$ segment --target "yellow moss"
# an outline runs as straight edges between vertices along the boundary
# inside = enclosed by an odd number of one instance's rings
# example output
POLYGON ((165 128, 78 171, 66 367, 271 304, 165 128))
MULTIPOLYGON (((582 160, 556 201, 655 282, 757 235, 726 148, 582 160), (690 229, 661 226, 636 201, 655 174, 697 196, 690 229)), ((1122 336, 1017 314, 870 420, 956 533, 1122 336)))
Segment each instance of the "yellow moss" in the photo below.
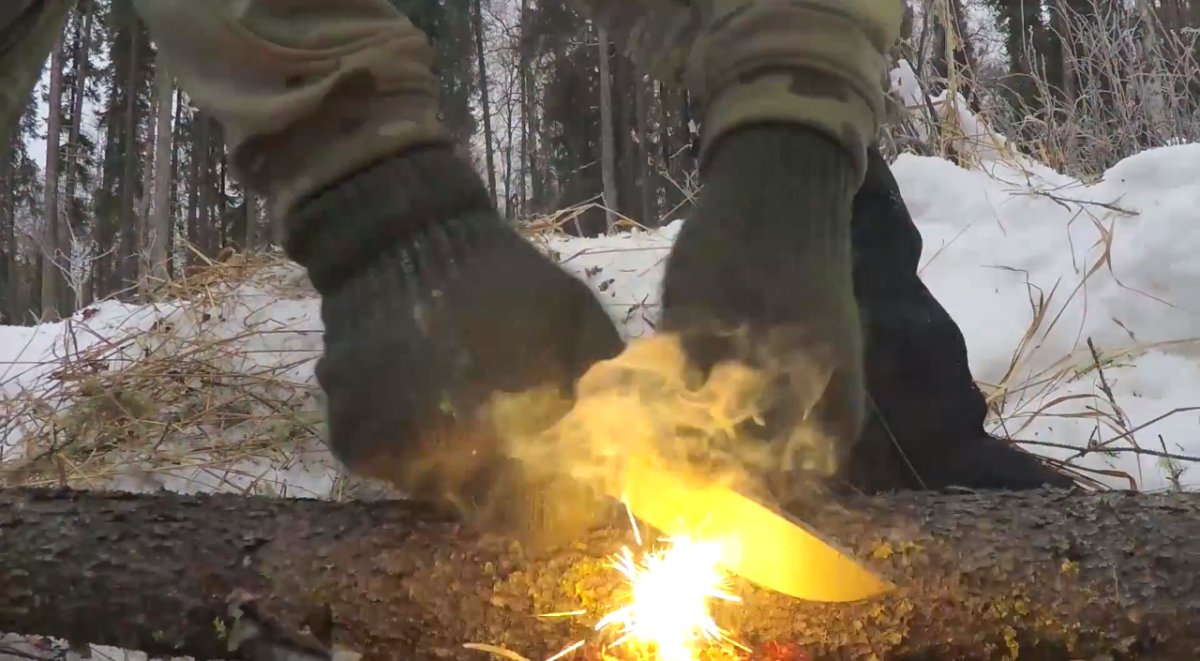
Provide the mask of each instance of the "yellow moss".
POLYGON ((1029 615, 1030 613, 1029 607, 1027 601, 1021 598, 1017 598, 1014 602, 1013 607, 1017 615, 1024 617, 1029 615))
POLYGON ((1005 658, 1015 661, 1019 658, 1020 648, 1017 638, 1017 632, 1012 626, 1004 626, 1003 633, 1005 644, 1009 653, 1005 658))
POLYGON ((1077 561, 1067 560, 1062 563, 1061 569, 1062 573, 1072 576, 1077 575, 1080 569, 1080 565, 1077 561))
POLYGON ((214 618, 213 624, 216 634, 220 640, 227 640, 228 632, 224 622, 221 618, 214 618))
POLYGON ((894 552, 892 545, 886 541, 882 541, 876 545, 871 554, 873 558, 883 560, 890 559, 894 552))

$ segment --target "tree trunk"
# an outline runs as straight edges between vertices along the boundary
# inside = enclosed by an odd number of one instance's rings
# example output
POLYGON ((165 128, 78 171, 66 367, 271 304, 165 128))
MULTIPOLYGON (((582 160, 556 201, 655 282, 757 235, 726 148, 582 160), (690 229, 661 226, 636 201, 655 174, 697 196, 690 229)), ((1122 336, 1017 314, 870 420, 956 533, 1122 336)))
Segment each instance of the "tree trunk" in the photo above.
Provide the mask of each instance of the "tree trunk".
MULTIPOLYGON (((83 110, 91 68, 90 59, 94 16, 95 12, 94 1, 79 2, 80 24, 74 56, 74 82, 71 93, 70 124, 68 131, 68 145, 63 198, 68 206, 65 214, 66 222, 61 224, 59 229, 60 245, 69 244, 71 235, 78 237, 87 233, 82 205, 76 200, 80 171, 83 166, 81 153, 83 149, 82 140, 83 110)), ((60 293, 63 301, 71 300, 75 308, 79 309, 88 304, 90 269, 81 264, 74 281, 60 293)), ((65 278, 61 284, 68 284, 65 278)))
POLYGON ((224 143, 223 133, 219 124, 214 121, 210 147, 218 170, 218 174, 215 191, 219 232, 215 233, 216 242, 211 248, 212 254, 217 255, 228 245, 231 237, 231 217, 229 205, 228 184, 228 161, 224 143))
POLYGON ((43 320, 55 320, 59 318, 61 311, 59 294, 63 277, 60 269, 69 268, 69 247, 62 245, 59 240, 59 187, 60 143, 62 127, 63 44, 61 34, 51 54, 48 100, 48 111, 43 202, 41 314, 43 320))
MULTIPOLYGON (((17 245, 15 227, 15 209, 13 173, 13 159, 0 160, 0 325, 16 325, 18 316, 16 278, 17 280, 16 257, 17 245)), ((18 135, 13 140, 21 139, 18 135)))
MULTIPOLYGON (((180 197, 181 185, 183 178, 182 151, 184 141, 181 136, 184 125, 184 110, 187 102, 182 90, 177 88, 175 92, 173 130, 172 162, 170 178, 170 199, 173 206, 172 218, 181 211, 180 197)), ((176 228, 173 222, 167 237, 168 273, 173 276, 175 272, 176 228)), ((184 218, 184 231, 187 231, 187 219, 184 218)))
POLYGON ((638 187, 641 193, 641 222, 648 226, 656 226, 658 222, 655 196, 654 172, 651 166, 651 151, 649 121, 650 110, 648 83, 634 66, 635 103, 637 142, 636 151, 638 162, 638 187))
POLYGON ((1068 17, 1069 8, 1063 4, 1063 0, 1055 0, 1050 13, 1051 21, 1059 45, 1058 56, 1060 60, 1062 76, 1061 85, 1063 99, 1069 104, 1073 104, 1078 97, 1078 83, 1075 65, 1070 55, 1075 50, 1074 37, 1068 17))
MULTIPOLYGON (((154 186, 140 186, 137 208, 137 239, 135 252, 137 256, 136 264, 137 272, 136 282, 139 296, 148 296, 150 289, 150 275, 152 267, 151 242, 151 216, 154 186)), ((157 145, 159 107, 164 101, 156 86, 151 93, 149 108, 149 116, 155 120, 148 123, 148 133, 144 142, 142 160, 144 177, 150 177, 153 183, 158 166, 156 159, 157 145)), ((166 102, 169 103, 169 94, 166 102)))
POLYGON ((1141 96, 1149 121, 1151 135, 1145 136, 1145 148, 1160 144, 1161 134, 1167 129, 1167 123, 1164 94, 1164 82, 1157 72, 1157 64, 1155 60, 1160 51, 1157 40, 1157 24, 1152 3, 1148 0, 1136 0, 1140 19, 1141 47, 1144 66, 1148 74, 1142 82, 1141 96))
POLYGON ((257 246, 259 241, 258 236, 258 222, 259 214, 257 197, 253 191, 249 189, 243 189, 243 211, 245 216, 244 239, 244 244, 243 249, 246 251, 253 251, 257 246))
POLYGON ((192 156, 195 166, 193 185, 193 193, 196 197, 197 209, 195 248, 201 255, 210 256, 209 247, 213 242, 211 236, 214 230, 212 217, 213 199, 213 169, 210 146, 211 121, 208 115, 201 111, 197 111, 194 116, 192 156))
POLYGON ((138 82, 142 65, 141 56, 143 37, 140 22, 135 13, 130 12, 130 51, 125 92, 124 127, 121 182, 120 237, 113 287, 113 291, 120 291, 136 282, 137 256, 137 226, 138 220, 135 205, 135 192, 138 187, 138 130, 140 126, 137 101, 139 90, 138 82))
POLYGON ((506 102, 506 141, 504 151, 504 166, 505 202, 504 206, 506 218, 511 219, 515 217, 516 211, 515 204, 517 200, 513 190, 513 177, 512 154, 514 146, 513 105, 514 94, 509 93, 506 102))
POLYGON ((494 159, 494 143, 485 52, 484 29, 482 11, 482 0, 474 0, 472 18, 475 39, 483 129, 485 141, 485 148, 486 168, 490 195, 494 205, 497 199, 496 174, 494 159))
MULTIPOLYGON (((189 124, 190 140, 188 160, 187 195, 188 199, 186 235, 188 243, 199 250, 200 242, 200 223, 199 212, 202 182, 202 169, 203 153, 200 147, 202 141, 199 135, 204 117, 200 111, 192 108, 189 124)), ((191 250, 186 250, 186 263, 191 264, 196 257, 191 250)))
MULTIPOLYGON (((231 622, 225 600, 239 590, 253 601, 254 612, 289 633, 303 630, 374 659, 481 659, 463 644, 494 644, 533 659, 544 658, 576 640, 591 639, 591 625, 624 598, 621 577, 601 561, 624 545, 634 545, 626 525, 592 532, 555 551, 533 554, 507 539, 476 535, 418 502, 338 503, 229 496, 133 495, 11 489, 0 491, 0 631, 46 635, 173 656, 223 659, 231 622), (538 614, 573 611, 589 605, 587 615, 539 619, 538 614)), ((1105 658, 1192 659, 1200 645, 1200 496, 1193 494, 1079 494, 1030 492, 1018 494, 945 495, 902 493, 876 499, 856 498, 809 516, 807 520, 899 586, 889 595, 857 604, 820 604, 796 601, 733 580, 731 588, 743 602, 715 607, 713 616, 760 659, 1100 659, 1105 658)))
POLYGON ((271 230, 272 241, 273 245, 281 247, 285 245, 287 236, 286 224, 281 216, 270 214, 268 205, 264 203, 264 209, 268 214, 266 221, 271 230))
POLYGON ((149 226, 147 250, 150 264, 149 277, 160 284, 169 279, 168 260, 169 262, 168 241, 172 228, 171 207, 171 184, 173 143, 172 126, 174 87, 172 78, 160 58, 156 63, 156 94, 158 101, 156 124, 155 165, 153 186, 154 210, 149 226))
POLYGON ((532 175, 531 165, 533 158, 531 152, 530 118, 533 91, 531 57, 531 45, 526 40, 530 33, 529 0, 521 0, 520 10, 518 75, 520 80, 521 121, 520 176, 518 182, 518 213, 529 216, 529 201, 527 181, 532 175))
POLYGON ((612 92, 612 82, 608 34, 605 28, 597 25, 598 44, 601 129, 601 169, 604 203, 606 209, 607 227, 610 232, 616 223, 618 204, 615 176, 615 143, 613 121, 612 92))

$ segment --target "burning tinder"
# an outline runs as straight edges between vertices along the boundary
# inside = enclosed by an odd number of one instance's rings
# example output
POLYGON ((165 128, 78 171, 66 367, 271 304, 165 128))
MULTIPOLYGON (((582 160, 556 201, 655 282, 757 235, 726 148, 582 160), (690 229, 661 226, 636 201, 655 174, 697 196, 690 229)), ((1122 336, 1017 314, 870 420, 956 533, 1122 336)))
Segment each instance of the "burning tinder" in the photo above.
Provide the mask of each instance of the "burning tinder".
MULTIPOLYGON (((713 619, 711 608, 713 601, 738 602, 740 598, 727 592, 728 577, 718 565, 721 552, 719 543, 698 541, 687 537, 669 539, 663 548, 648 552, 639 560, 627 546, 613 559, 612 565, 629 583, 628 603, 602 617, 594 627, 607 640, 602 653, 604 659, 626 659, 642 661, 697 661, 716 648, 745 648, 732 639, 713 619)), ((556 661, 569 656, 583 645, 581 640, 550 659, 556 661)))

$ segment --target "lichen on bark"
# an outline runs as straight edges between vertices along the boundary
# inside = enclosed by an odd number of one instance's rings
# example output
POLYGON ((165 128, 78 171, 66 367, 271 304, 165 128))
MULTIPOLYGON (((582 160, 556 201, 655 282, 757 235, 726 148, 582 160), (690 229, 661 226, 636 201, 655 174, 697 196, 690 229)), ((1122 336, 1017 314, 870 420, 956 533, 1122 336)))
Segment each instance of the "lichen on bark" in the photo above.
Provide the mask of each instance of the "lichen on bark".
MULTIPOLYGON (((340 503, 227 496, 137 495, 7 489, 0 496, 0 631, 48 635, 163 654, 226 657, 221 629, 227 623, 227 597, 239 589, 255 596, 262 610, 284 626, 305 629, 316 611, 329 613, 331 642, 362 652, 369 659, 480 659, 463 643, 488 643, 542 659, 589 632, 593 617, 539 618, 537 614, 582 608, 599 613, 620 597, 621 581, 604 559, 631 541, 627 522, 596 530, 565 547, 534 553, 509 540, 473 532, 420 502, 340 503)), ((834 605, 797 602, 734 580, 743 603, 718 607, 718 622, 757 650, 783 644, 816 659, 1200 659, 1200 516, 1200 495, 1068 494, 1048 491, 1017 494, 939 495, 916 492, 853 500, 806 514, 804 519, 899 585, 893 593, 869 602, 834 605)))

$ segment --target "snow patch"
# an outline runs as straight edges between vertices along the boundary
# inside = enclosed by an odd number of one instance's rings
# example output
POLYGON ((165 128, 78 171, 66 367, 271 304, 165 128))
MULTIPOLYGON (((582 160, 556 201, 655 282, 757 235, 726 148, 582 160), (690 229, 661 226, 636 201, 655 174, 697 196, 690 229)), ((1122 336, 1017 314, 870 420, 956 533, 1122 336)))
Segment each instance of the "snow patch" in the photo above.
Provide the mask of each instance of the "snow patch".
MULTIPOLYGON (((1200 351, 1195 337, 1200 321, 1200 234, 1192 230, 1200 209, 1200 145, 1188 144, 1149 151, 1117 164, 1097 183, 1087 185, 1044 168, 1030 169, 993 160, 983 169, 965 169, 938 158, 901 155, 893 169, 926 244, 920 269, 924 281, 960 325, 968 341, 971 369, 1000 409, 991 424, 994 430, 1030 442, 1029 450, 1064 459, 1099 444, 1122 450, 1135 441, 1143 448, 1191 457, 1200 454, 1200 412, 1200 351), (1101 358, 1103 382, 1088 343, 1089 338, 1101 358)), ((282 381, 315 392, 311 369, 320 350, 319 302, 302 285, 286 291, 253 280, 212 298, 145 306, 105 302, 68 321, 28 328, 0 326, 0 407, 24 395, 50 392, 61 358, 167 324, 175 327, 171 339, 143 339, 109 355, 112 370, 137 360, 137 351, 178 349, 201 337, 234 345, 229 372, 270 373, 282 381)), ((594 290, 628 339, 654 333, 663 268, 682 220, 662 228, 587 239, 553 235, 536 241, 594 290)), ((335 497, 345 485, 341 473, 320 444, 319 393, 296 403, 296 415, 309 416, 307 440, 285 455, 262 454, 216 472, 199 465, 152 470, 154 455, 145 453, 110 484, 140 490, 163 488, 182 491, 255 489, 271 483, 270 493, 335 497)), ((1079 464, 1128 472, 1147 491, 1169 487, 1174 468, 1160 459, 1121 452, 1108 456, 1092 451, 1079 464)), ((4 442, 6 460, 20 456, 20 429, 8 428, 4 442)), ((272 273, 276 281, 298 282, 304 277, 295 266, 282 265, 272 273)), ((1180 477, 1184 487, 1196 488, 1194 468, 1180 477)), ((1105 478, 1114 486, 1129 486, 1121 478, 1105 478)), ((200 434, 178 442, 198 443, 200 434)))

